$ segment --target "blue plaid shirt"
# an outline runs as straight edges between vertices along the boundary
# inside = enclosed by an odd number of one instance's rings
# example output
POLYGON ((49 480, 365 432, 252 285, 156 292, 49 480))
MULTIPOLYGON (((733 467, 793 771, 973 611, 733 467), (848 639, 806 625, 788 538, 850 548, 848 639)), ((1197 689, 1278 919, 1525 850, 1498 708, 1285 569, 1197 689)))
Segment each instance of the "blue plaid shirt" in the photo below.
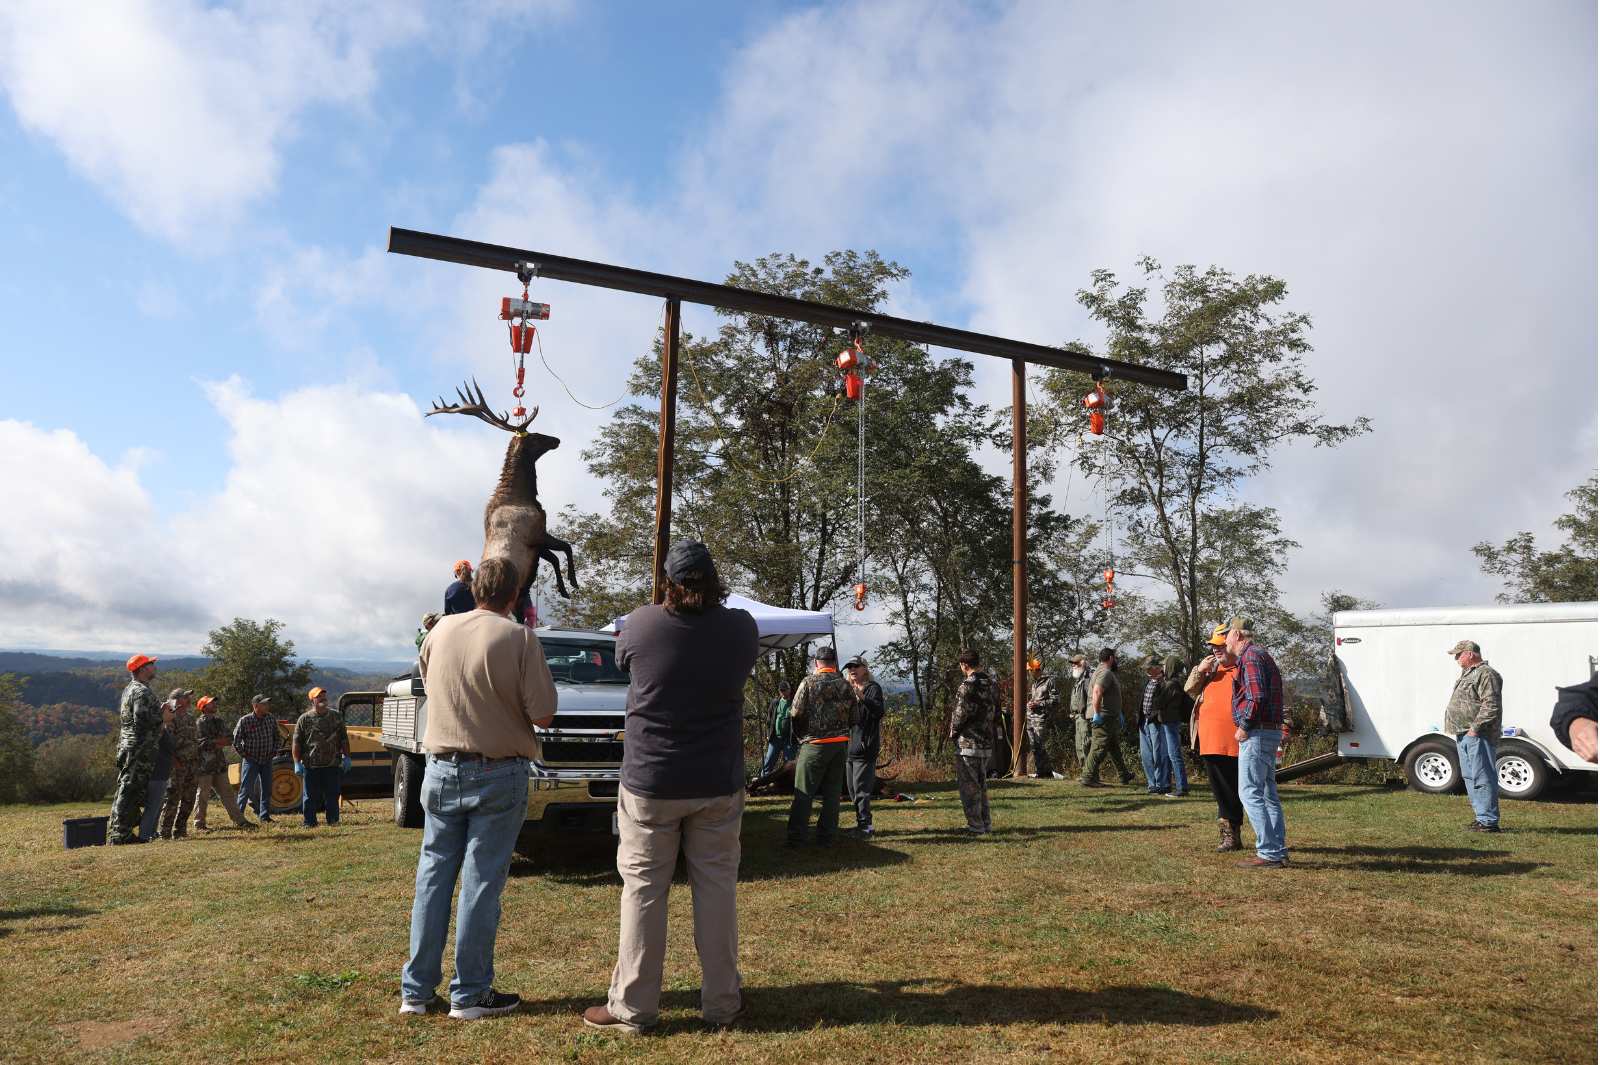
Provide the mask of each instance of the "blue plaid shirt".
POLYGON ((1232 716, 1236 726, 1247 730, 1281 728, 1284 720, 1284 702, 1282 678, 1278 666, 1266 651, 1251 642, 1241 653, 1236 671, 1232 699, 1232 716))
POLYGON ((234 730, 233 745, 243 759, 255 762, 270 762, 278 750, 280 738, 278 720, 270 714, 258 716, 251 710, 239 718, 234 730))

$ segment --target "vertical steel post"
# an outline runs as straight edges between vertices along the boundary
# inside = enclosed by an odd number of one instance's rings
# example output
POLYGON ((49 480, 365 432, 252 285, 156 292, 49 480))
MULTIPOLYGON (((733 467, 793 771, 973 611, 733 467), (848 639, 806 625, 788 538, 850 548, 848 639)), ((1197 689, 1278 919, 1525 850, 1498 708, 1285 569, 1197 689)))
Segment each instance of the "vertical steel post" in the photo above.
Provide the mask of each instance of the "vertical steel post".
POLYGON ((668 550, 671 525, 675 434, 675 419, 680 331, 680 301, 676 298, 668 298, 666 304, 662 351, 662 383, 658 447, 656 516, 652 602, 658 605, 665 600, 665 561, 668 550))
POLYGON ((1022 777, 1022 749, 1023 727, 1028 692, 1026 666, 1028 586, 1026 561, 1027 545, 1026 541, 1028 498, 1026 479, 1026 414, 1025 361, 1018 356, 1012 360, 1013 376, 1013 526, 1012 549, 1014 614, 1013 655, 1012 745, 1014 777, 1022 777))

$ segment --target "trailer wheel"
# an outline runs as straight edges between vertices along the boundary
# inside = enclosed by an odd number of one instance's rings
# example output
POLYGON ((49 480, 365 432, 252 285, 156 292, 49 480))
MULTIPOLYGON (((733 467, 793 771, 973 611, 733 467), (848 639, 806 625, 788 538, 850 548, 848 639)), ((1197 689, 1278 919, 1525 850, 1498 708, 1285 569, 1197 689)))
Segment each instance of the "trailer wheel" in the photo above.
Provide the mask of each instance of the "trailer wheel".
POLYGON ((1455 750, 1446 742, 1429 740, 1418 744, 1407 755, 1404 764, 1408 785, 1415 790, 1431 794, 1446 794, 1458 789, 1462 780, 1455 750))
POLYGON ((1552 775, 1541 757, 1520 745, 1504 743, 1497 752, 1496 765, 1499 791, 1502 796, 1512 799, 1531 800, 1540 796, 1549 785, 1552 775))
POLYGON ((397 826, 404 828, 421 828, 423 823, 423 811, 421 806, 420 793, 424 769, 422 757, 411 753, 395 751, 393 761, 394 820, 397 826))

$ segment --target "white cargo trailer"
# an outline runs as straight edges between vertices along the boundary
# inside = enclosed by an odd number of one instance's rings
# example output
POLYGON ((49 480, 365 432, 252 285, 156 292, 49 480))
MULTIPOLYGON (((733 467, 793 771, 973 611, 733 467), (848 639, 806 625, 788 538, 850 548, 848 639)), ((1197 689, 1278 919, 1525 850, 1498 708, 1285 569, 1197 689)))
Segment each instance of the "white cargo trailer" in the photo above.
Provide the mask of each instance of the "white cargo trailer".
POLYGON ((1403 765, 1412 788, 1436 794, 1460 789, 1461 781, 1454 738, 1442 730, 1444 711, 1460 668, 1447 652, 1460 639, 1478 642, 1484 658, 1503 676, 1503 730, 1496 755, 1501 794, 1511 798, 1535 798, 1559 775, 1597 770, 1558 742, 1549 724, 1557 687, 1581 683, 1595 670, 1600 621, 1600 603, 1581 603, 1423 609, 1348 611, 1334 614, 1335 697, 1323 712, 1329 726, 1338 733, 1340 758, 1392 758, 1403 765))

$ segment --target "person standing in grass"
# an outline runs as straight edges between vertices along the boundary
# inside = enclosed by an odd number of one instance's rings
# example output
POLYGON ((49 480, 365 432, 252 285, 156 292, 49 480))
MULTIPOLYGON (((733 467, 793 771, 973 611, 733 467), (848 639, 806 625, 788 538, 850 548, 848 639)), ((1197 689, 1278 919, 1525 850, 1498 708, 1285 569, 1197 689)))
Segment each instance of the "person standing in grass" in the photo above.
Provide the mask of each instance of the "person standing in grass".
POLYGON ((956 695, 956 703, 950 726, 950 737, 956 741, 956 767, 958 791, 966 820, 966 830, 976 835, 988 835, 992 830, 991 813, 986 784, 994 745, 993 725, 996 714, 996 694, 994 684, 974 650, 964 648, 957 658, 963 678, 956 695))
POLYGON ((225 751, 230 744, 228 730, 216 711, 216 699, 208 694, 195 704, 200 716, 195 726, 197 747, 194 827, 198 831, 208 831, 207 813, 210 796, 214 791, 221 801, 231 821, 239 828, 254 827, 243 818, 235 801, 233 789, 228 779, 225 751))
POLYGON ((520 575, 516 566, 503 558, 484 559, 473 578, 474 610, 442 617, 423 644, 418 661, 428 695, 424 748, 429 752, 420 797, 426 819, 416 874, 410 933, 410 954, 401 976, 401 1014, 423 1014, 443 1006, 437 991, 457 880, 460 890, 449 1016, 469 1020, 508 1014, 520 1007, 520 997, 493 988, 493 960, 504 889, 516 840, 526 817, 530 762, 536 747, 534 727, 549 727, 555 716, 557 692, 535 632, 505 616, 519 595, 520 575))
POLYGON ((233 746, 240 756, 240 807, 249 808, 254 794, 256 817, 263 823, 273 822, 271 811, 273 762, 280 745, 279 724, 270 711, 270 699, 266 694, 258 693, 252 697, 251 711, 237 719, 233 735, 233 746))
POLYGON ((118 780, 109 821, 109 842, 115 846, 145 842, 145 838, 135 834, 142 821, 158 750, 160 732, 171 719, 171 710, 159 705, 149 685, 156 673, 157 658, 137 653, 128 659, 126 665, 131 679, 121 695, 119 707, 119 730, 116 760, 118 780))
POLYGON ((1173 799, 1188 795, 1189 781, 1185 761, 1182 731, 1192 709, 1192 700, 1184 689, 1182 677, 1182 659, 1170 654, 1162 662, 1162 677, 1157 698, 1158 732, 1170 777, 1171 788, 1166 794, 1173 799))
MULTIPOLYGON (((1026 707, 1027 750, 1032 754, 1034 769, 1032 776, 1036 779, 1061 779, 1061 774, 1055 772, 1046 748, 1046 740, 1051 720, 1057 710, 1059 703, 1055 678, 1044 669, 1042 660, 1036 654, 1031 656, 1027 664, 1030 686, 1026 707)), ((1018 764, 1026 765, 1025 759, 1018 764)))
POLYGON ((1146 789, 1148 794, 1166 794, 1172 788, 1172 773, 1160 727, 1161 691, 1164 675, 1164 671, 1157 656, 1151 655, 1144 660, 1143 665, 1147 675, 1147 681, 1142 694, 1140 710, 1140 757, 1146 780, 1146 789))
POLYGON ((1475 818, 1467 827, 1469 831, 1496 833, 1501 832, 1496 757, 1496 748, 1502 725, 1502 677, 1482 658, 1480 646, 1471 640, 1460 640, 1449 652, 1461 669, 1446 707, 1444 727, 1456 740, 1461 771, 1475 818))
POLYGON ((166 720, 158 734, 156 757, 147 786, 147 793, 139 830, 139 839, 147 842, 160 838, 159 825, 161 811, 171 778, 175 750, 171 723, 175 716, 174 699, 170 699, 161 706, 166 720))
POLYGON ((1088 719, 1090 674, 1086 667, 1086 655, 1076 652, 1071 658, 1071 680, 1069 703, 1069 715, 1073 723, 1075 748, 1080 769, 1087 765, 1091 742, 1091 727, 1088 719))
POLYGON ((170 729, 173 748, 172 773, 160 813, 159 833, 163 839, 185 838, 187 832, 188 820, 195 802, 199 745, 196 728, 196 717, 190 706, 192 691, 175 689, 171 697, 174 713, 170 729))
POLYGON ((1196 700, 1191 728, 1192 742, 1205 768, 1216 805, 1220 841, 1215 849, 1218 853, 1242 849, 1241 835, 1244 813, 1239 794, 1239 745, 1232 716, 1232 698, 1236 663, 1225 649, 1227 623, 1216 625, 1208 642, 1212 653, 1199 662, 1189 674, 1184 685, 1185 692, 1196 700))
POLYGON ((743 1009, 742 980, 739 970, 736 895, 744 803, 743 692, 759 653, 758 629, 749 612, 725 607, 728 592, 704 543, 680 540, 666 555, 665 604, 638 607, 624 620, 616 643, 616 664, 630 674, 621 785, 619 789, 617 868, 623 879, 618 952, 606 1003, 588 1008, 582 1016, 586 1027, 632 1035, 654 1027, 658 1019, 668 927, 668 899, 678 855, 682 851, 692 894, 694 941, 701 968, 701 1009, 703 1021, 714 1028, 732 1025, 743 1009))
POLYGON ((833 846, 843 785, 851 715, 857 699, 849 683, 839 674, 836 650, 830 646, 822 646, 815 655, 815 672, 803 678, 795 693, 790 719, 799 747, 796 762, 794 793, 787 825, 787 846, 798 847, 805 844, 812 804, 820 796, 821 804, 814 833, 817 846, 833 846))
POLYGON ((1123 760, 1121 749, 1121 732, 1123 715, 1120 683, 1117 676, 1118 658, 1115 649, 1108 647, 1101 650, 1098 665, 1089 684, 1087 721, 1090 727, 1090 748, 1080 783, 1086 787, 1106 787, 1099 779, 1099 771, 1108 755, 1118 772, 1121 783, 1127 785, 1135 779, 1123 760))
POLYGON ((338 825, 340 818, 340 777, 349 765, 349 742, 347 729, 341 713, 328 707, 326 691, 320 687, 313 687, 308 693, 309 707, 297 720, 291 743, 292 757, 303 780, 302 815, 306 827, 317 827, 317 810, 322 810, 329 825, 338 825))
POLYGON ((1238 661, 1232 696, 1232 716, 1239 749, 1239 791, 1242 805, 1256 834, 1256 855, 1240 864, 1250 868, 1280 868, 1289 864, 1284 816, 1276 785, 1276 751, 1283 737, 1284 705, 1282 676, 1272 656, 1254 642, 1253 622, 1235 617, 1230 623, 1224 647, 1238 661))
POLYGON ((846 763, 846 775, 852 801, 855 807, 857 834, 868 840, 874 835, 871 802, 877 784, 876 771, 881 741, 881 726, 886 707, 883 689, 873 678, 864 658, 856 657, 846 663, 844 669, 855 698, 850 724, 850 734, 846 763))
POLYGON ((793 685, 782 683, 777 694, 770 704, 767 719, 768 746, 758 775, 764 777, 776 772, 788 761, 793 761, 797 754, 797 747, 794 741, 790 716, 791 702, 794 690, 793 685))

